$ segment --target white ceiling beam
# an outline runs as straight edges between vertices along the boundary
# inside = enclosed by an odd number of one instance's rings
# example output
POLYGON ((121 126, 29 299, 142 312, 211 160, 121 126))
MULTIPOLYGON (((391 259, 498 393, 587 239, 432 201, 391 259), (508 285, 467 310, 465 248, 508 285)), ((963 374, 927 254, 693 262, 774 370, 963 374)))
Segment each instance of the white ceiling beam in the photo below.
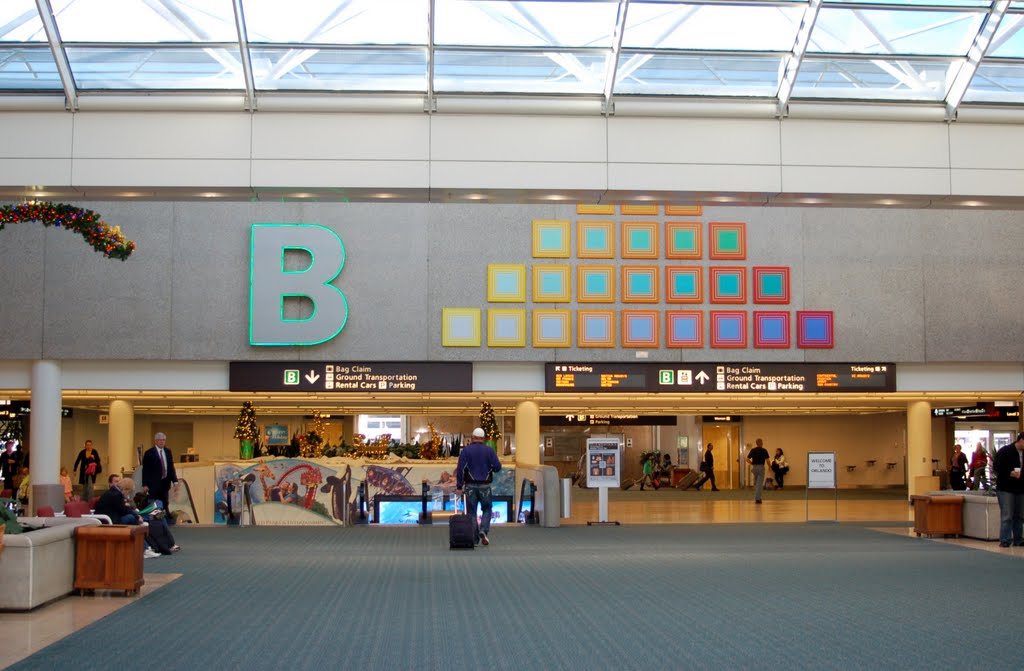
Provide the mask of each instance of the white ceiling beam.
POLYGON ((812 33, 819 14, 822 0, 810 0, 805 10, 794 41, 794 45, 789 55, 787 56, 776 97, 777 116, 782 117, 786 116, 789 103, 798 73, 811 38, 812 33))
POLYGON ((78 101, 77 90, 66 53, 62 44, 50 0, 36 0, 37 7, 63 87, 65 94, 67 109, 74 111, 78 109, 78 101))
POLYGON ((987 52, 1009 6, 1009 0, 994 0, 988 15, 968 52, 967 58, 953 79, 946 94, 945 101, 946 116, 947 120, 954 120, 958 109, 969 86, 977 71, 982 59, 987 52))

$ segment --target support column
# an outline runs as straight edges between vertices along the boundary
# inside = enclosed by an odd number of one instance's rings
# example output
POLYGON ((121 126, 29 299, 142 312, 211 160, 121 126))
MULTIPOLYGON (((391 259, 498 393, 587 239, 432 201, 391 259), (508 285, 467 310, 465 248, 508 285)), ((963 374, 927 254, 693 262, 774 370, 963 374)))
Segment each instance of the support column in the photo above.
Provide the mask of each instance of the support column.
POLYGON ((930 403, 923 401, 915 401, 908 404, 907 415, 907 466, 908 492, 910 496, 927 493, 938 488, 937 478, 933 480, 925 479, 932 477, 932 451, 931 408, 930 403))
POLYGON ((29 510, 33 516, 40 505, 50 505, 56 510, 63 510, 64 502, 63 488, 59 481, 61 423, 62 419, 61 402, 61 368, 58 362, 46 360, 33 361, 31 373, 31 397, 30 430, 31 451, 30 470, 31 486, 29 510))
POLYGON ((109 413, 108 436, 108 451, 106 473, 121 473, 127 471, 133 471, 137 465, 137 456, 134 449, 134 408, 131 402, 121 400, 115 400, 110 403, 109 413))
POLYGON ((517 404, 516 413, 515 431, 516 441, 516 465, 541 465, 539 442, 540 431, 539 414, 539 409, 536 403, 532 401, 525 401, 517 404))

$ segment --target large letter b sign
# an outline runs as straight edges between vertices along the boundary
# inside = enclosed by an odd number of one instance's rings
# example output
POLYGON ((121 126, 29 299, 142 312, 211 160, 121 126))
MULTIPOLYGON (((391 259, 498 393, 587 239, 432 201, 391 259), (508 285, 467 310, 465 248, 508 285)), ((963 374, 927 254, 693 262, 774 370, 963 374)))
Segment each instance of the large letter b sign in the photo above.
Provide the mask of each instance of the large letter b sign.
POLYGON ((347 300, 340 290, 330 284, 341 272, 345 261, 345 251, 342 241, 334 231, 320 225, 300 224, 254 224, 251 229, 250 345, 312 345, 322 343, 335 337, 345 326, 348 314, 347 300), (304 318, 288 318, 285 313, 286 298, 309 299, 313 306, 312 314, 304 318), (285 260, 289 249, 308 254, 308 268, 287 268, 285 260))

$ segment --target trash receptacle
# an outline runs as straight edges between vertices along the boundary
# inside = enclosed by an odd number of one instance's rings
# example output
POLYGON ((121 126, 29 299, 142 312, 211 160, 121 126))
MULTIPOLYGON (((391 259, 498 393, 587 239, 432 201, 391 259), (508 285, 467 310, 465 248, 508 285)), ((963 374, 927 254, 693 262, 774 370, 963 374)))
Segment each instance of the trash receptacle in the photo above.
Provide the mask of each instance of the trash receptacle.
POLYGON ((561 490, 561 517, 564 519, 571 517, 571 502, 572 480, 571 478, 565 478, 561 480, 562 487, 561 490))

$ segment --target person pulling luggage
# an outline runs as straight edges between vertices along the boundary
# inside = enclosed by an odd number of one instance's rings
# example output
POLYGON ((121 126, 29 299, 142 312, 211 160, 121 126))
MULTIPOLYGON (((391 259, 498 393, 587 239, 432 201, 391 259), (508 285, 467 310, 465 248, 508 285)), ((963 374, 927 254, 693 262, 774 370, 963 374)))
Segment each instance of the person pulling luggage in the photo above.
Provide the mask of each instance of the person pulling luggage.
POLYGON ((457 469, 456 495, 461 496, 464 490, 466 497, 466 513, 471 515, 475 522, 478 503, 481 509, 481 517, 479 523, 475 525, 474 541, 488 546, 492 509, 492 496, 490 484, 493 480, 493 473, 500 471, 502 467, 495 451, 484 443, 485 431, 479 427, 473 430, 470 444, 460 451, 457 469))

